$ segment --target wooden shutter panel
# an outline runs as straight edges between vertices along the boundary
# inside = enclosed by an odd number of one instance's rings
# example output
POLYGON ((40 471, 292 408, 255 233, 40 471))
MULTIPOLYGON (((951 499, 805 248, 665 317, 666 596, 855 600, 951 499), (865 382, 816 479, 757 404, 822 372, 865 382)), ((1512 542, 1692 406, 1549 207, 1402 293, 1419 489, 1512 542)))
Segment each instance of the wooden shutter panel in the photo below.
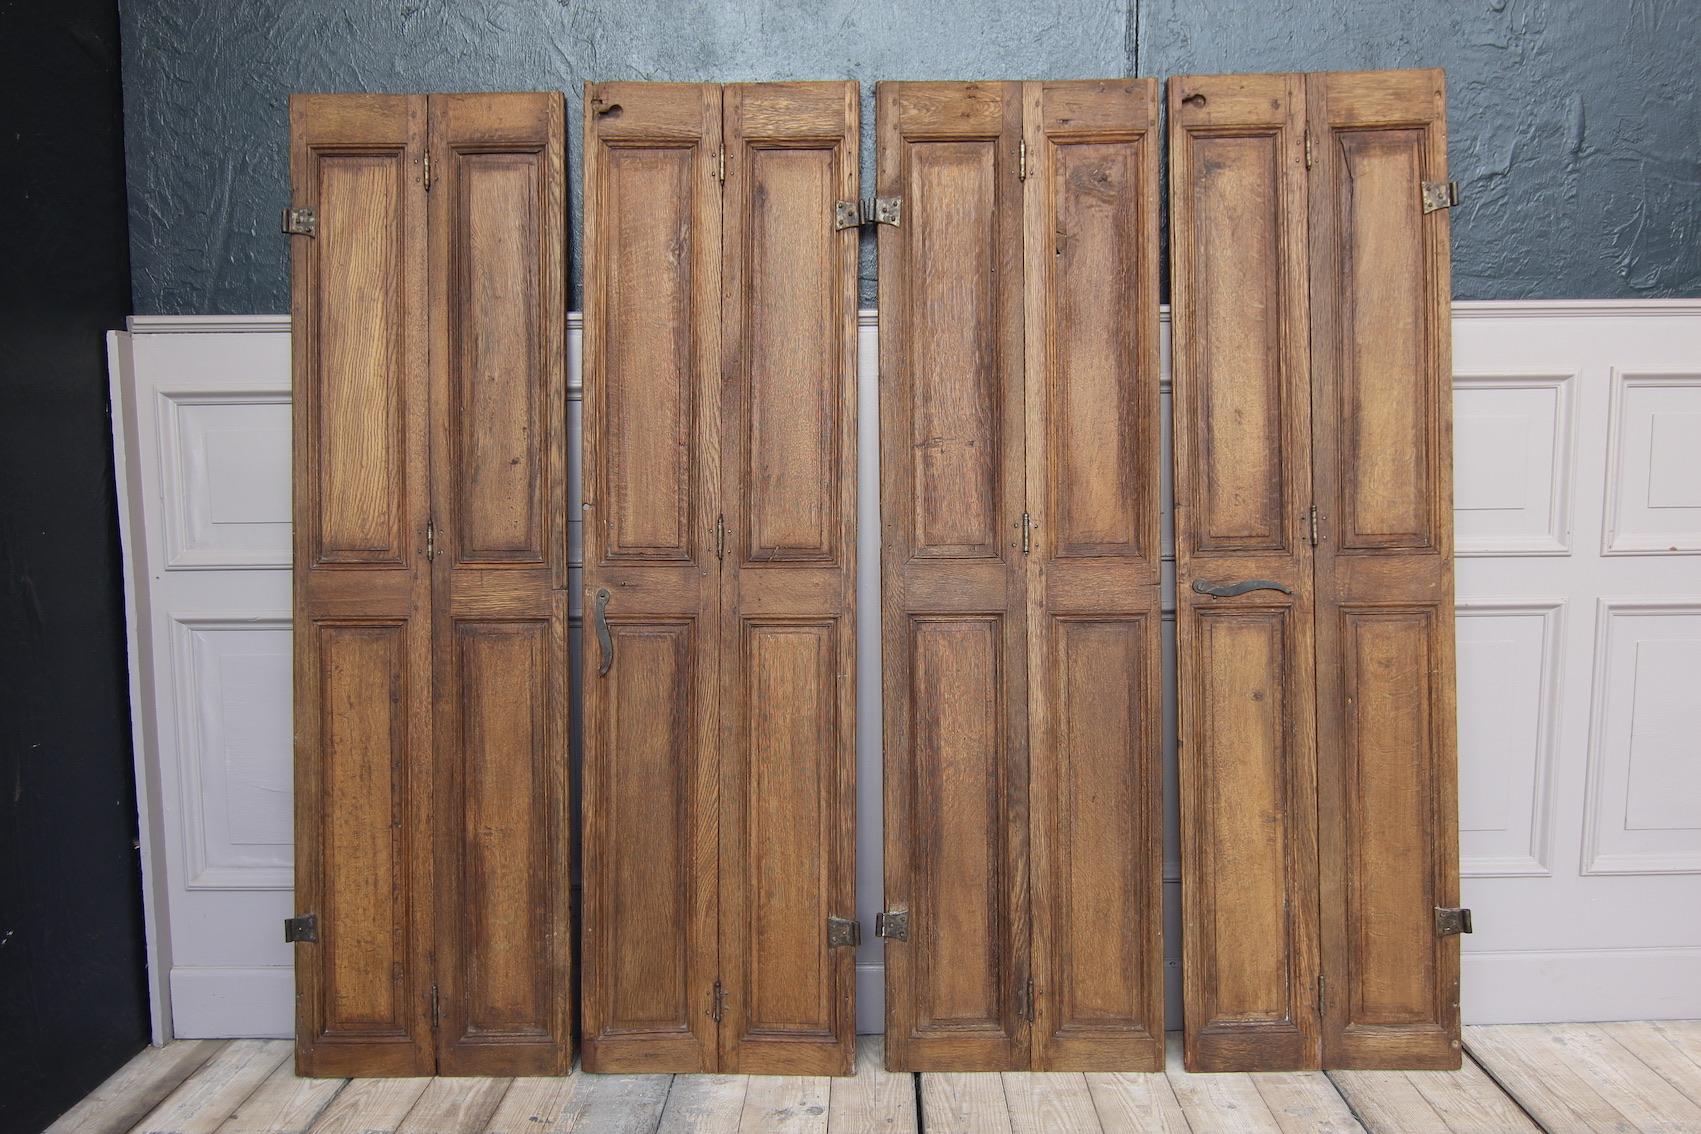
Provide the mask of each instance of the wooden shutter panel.
POLYGON ((1018 156, 1022 128, 1019 83, 882 83, 877 94, 879 194, 902 197, 900 226, 878 225, 880 261, 885 893, 887 908, 909 910, 908 939, 886 941, 887 1063, 892 1069, 1011 1069, 1029 1062, 1027 858, 1027 617, 1023 555, 1022 219, 1018 156))
POLYGON ((1436 935, 1436 908, 1457 904, 1457 807, 1453 645, 1448 234, 1446 212, 1423 213, 1422 182, 1446 180, 1442 74, 1419 71, 1297 76, 1222 76, 1171 80, 1183 847, 1188 1067, 1199 1070, 1335 1067, 1453 1068, 1458 1066, 1458 942, 1436 935), (1216 597, 1196 588, 1254 578, 1287 588, 1216 597))
POLYGON ((559 94, 430 95, 433 426, 434 576, 439 1035, 440 1074, 563 1074, 571 1067, 567 748, 568 713, 563 99, 559 94))
POLYGON ((1306 195, 1303 79, 1300 75, 1182 77, 1170 80, 1172 301, 1181 825, 1186 1066, 1201 1071, 1317 1067, 1316 855, 1310 501, 1310 388, 1306 278, 1306 195), (1220 587, 1260 580, 1275 585, 1226 596, 1199 593, 1196 584, 1220 587))
POLYGON ((1027 508, 1031 514, 1031 554, 1028 559, 1032 936, 1035 1016, 1032 1066, 1040 1070, 1157 1070, 1163 1067, 1160 551, 1158 522, 1157 89, 1154 79, 1025 84, 1027 508))
POLYGON ((613 83, 586 86, 584 421, 585 510, 584 675, 584 1066, 590 1071, 706 1071, 716 1066, 716 883, 718 782, 717 657, 720 577, 716 535, 720 392, 720 89, 704 85, 613 83))
POLYGON ((294 397, 294 539, 296 910, 316 917, 316 940, 297 945, 297 1069, 304 1075, 426 1075, 434 1068, 430 1015, 431 881, 431 778, 430 583, 425 556, 428 524, 425 197, 420 175, 428 111, 424 96, 295 96, 290 100, 292 203, 315 208, 317 235, 292 239, 292 337, 294 397))
POLYGON ((1451 406, 1449 213, 1423 213, 1420 183, 1446 180, 1445 99, 1441 71, 1310 75, 1307 114, 1315 141, 1310 195, 1314 451, 1320 535, 1316 556, 1322 957, 1325 980, 1323 1062, 1329 1067, 1459 1067, 1459 941, 1437 936, 1434 908, 1457 906, 1458 869, 1450 417, 1451 406))
POLYGON ((857 199, 859 97, 856 83, 734 85, 724 88, 725 133, 723 347, 721 486, 726 530, 720 650, 721 790, 720 976, 726 988, 720 1068, 741 1073, 849 1074, 854 1060, 854 948, 828 948, 827 918, 854 918, 856 334, 857 230, 834 228, 835 202, 857 199))

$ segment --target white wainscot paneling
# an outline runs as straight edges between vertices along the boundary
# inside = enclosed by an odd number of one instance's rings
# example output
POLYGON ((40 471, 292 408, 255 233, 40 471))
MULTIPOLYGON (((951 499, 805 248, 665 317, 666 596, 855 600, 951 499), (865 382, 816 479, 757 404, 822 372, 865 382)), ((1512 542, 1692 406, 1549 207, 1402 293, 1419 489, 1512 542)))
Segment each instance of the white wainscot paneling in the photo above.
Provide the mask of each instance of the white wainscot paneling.
POLYGON ((1701 551, 1701 373, 1686 374, 1625 372, 1615 369, 1610 380, 1612 392, 1603 548, 1604 555, 1680 554, 1701 551))
POLYGON ((1562 599, 1459 599, 1456 608, 1461 872, 1466 877, 1549 875, 1549 837, 1564 606, 1562 599))
POLYGON ((1701 872, 1701 643, 1701 599, 1602 599, 1598 615, 1582 869, 1584 874, 1668 874, 1701 872))
POLYGON ((168 569, 288 568, 291 562, 291 506, 290 485, 291 415, 289 391, 193 391, 159 391, 160 467, 164 493, 164 533, 168 569))
POLYGON ((187 889, 289 889, 293 882, 291 660, 290 613, 279 612, 262 617, 240 616, 173 615, 172 623, 183 754, 181 783, 187 889))
POLYGON ((1565 555, 1570 553, 1574 374, 1485 371, 1454 374, 1455 545, 1459 556, 1565 555))

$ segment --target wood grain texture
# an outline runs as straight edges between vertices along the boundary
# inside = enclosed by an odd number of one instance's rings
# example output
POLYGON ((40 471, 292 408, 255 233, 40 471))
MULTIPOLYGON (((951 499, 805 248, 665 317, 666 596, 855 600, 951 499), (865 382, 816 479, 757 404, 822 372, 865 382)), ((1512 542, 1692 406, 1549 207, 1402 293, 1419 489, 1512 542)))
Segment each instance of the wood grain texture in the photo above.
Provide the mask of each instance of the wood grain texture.
POLYGON ((1012 1124, 1005 1098, 1001 1072, 934 1072, 921 1075, 922 1128, 940 1134, 1012 1134, 1012 1124))
POLYGON ((720 620, 720 975, 727 992, 718 1063, 723 1072, 849 1075, 854 1061, 854 949, 826 946, 827 917, 854 917, 855 791, 856 235, 832 226, 835 201, 858 198, 859 95, 856 83, 731 84, 723 90, 726 179, 723 191, 721 509, 727 529, 720 620))
POLYGON ((1206 1071, 1317 1066, 1315 781, 1313 724, 1311 558, 1305 520, 1311 497, 1303 89, 1302 76, 1184 76, 1170 81, 1173 379, 1176 497, 1178 679, 1181 774, 1184 1020, 1188 1069, 1206 1071), (1196 593, 1194 582, 1225 584, 1260 578, 1288 587, 1223 598, 1196 593))
POLYGON ((1522 1134, 1539 1130, 1513 1099, 1508 1097, 1473 1060, 1467 1059, 1459 1071, 1329 1071, 1330 1080, 1360 1119, 1377 1134, 1421 1134, 1432 1131, 1446 1131, 1450 1134, 1522 1134))
POLYGON ((135 1134, 213 1134, 270 1075, 288 1059, 290 1046, 287 1041, 243 1039, 229 1042, 133 1127, 135 1134))
POLYGON ((408 1113, 396 1134, 481 1134, 509 1086, 509 1080, 502 1078, 478 1077, 434 1078, 408 1113))
POLYGON ((886 942, 886 1060, 892 1070, 1022 1068, 1029 1064, 1027 856, 1027 598, 1021 542, 1024 462, 1021 182, 1016 169, 1023 111, 1019 83, 881 83, 877 93, 879 195, 903 197, 902 224, 880 226, 882 596, 884 712, 885 904, 910 910, 909 940, 886 942))
POLYGON ((304 95, 291 97, 291 200, 318 209, 318 236, 292 238, 293 528, 296 909, 318 918, 318 941, 296 945, 297 1067, 305 1075, 419 1075, 435 1068, 431 1029, 431 580, 425 555, 430 507, 426 200, 420 172, 427 134, 426 96, 304 95))
POLYGON ((1167 1076, 1162 1072, 1114 1072, 1110 1073, 1086 1073, 1085 1078, 1105 1134, 1189 1134, 1190 1126, 1167 1076))
POLYGON ((437 1070, 443 1075, 562 1074, 571 1066, 571 949, 568 802, 568 663, 566 565, 565 149, 563 100, 559 94, 431 95, 430 140, 435 172, 429 203, 431 262, 433 513, 437 533, 433 583, 437 903, 436 976, 441 1006, 437 1070))
POLYGON ((1449 213, 1421 213, 1421 180, 1446 180, 1445 95, 1439 70, 1309 76, 1306 88, 1315 162, 1310 179, 1313 467, 1321 539, 1315 556, 1321 961, 1327 992, 1323 1012, 1323 1066, 1335 1068, 1451 1069, 1459 1067, 1459 939, 1435 936, 1433 908, 1458 905, 1458 832, 1453 593, 1449 213))
POLYGON ((431 1081, 428 1077, 406 1078, 365 1078, 351 1081, 321 1113, 311 1128, 311 1134, 390 1134, 398 1129, 431 1081))
POLYGON ((915 1134, 919 1129, 913 1076, 886 1071, 883 1038, 874 1034, 857 1037, 857 1053, 853 1076, 832 1079, 829 1112, 829 1128, 833 1134, 915 1134))
POLYGON ((715 1009, 720 726, 718 716, 717 659, 721 606, 714 523, 719 510, 721 211, 717 169, 721 138, 721 91, 717 86, 613 83, 586 86, 584 418, 585 518, 583 1062, 591 1072, 710 1071, 718 1065, 715 1009), (614 653, 605 673, 594 627, 600 590, 607 590, 606 622, 614 653))
POLYGON ((297 1077, 292 1060, 284 1060, 231 1114, 217 1129, 217 1134, 304 1134, 346 1086, 347 1079, 314 1079, 297 1077))
POLYGON ((1163 1063, 1161 719, 1158 458, 1159 384, 1157 294, 1157 86, 1153 79, 1023 83, 1024 123, 1025 499, 1032 532, 1026 570, 1033 1007, 1031 1066, 1036 1070, 1157 1070, 1163 1063))
POLYGON ((226 1045, 222 1040, 175 1041, 163 1047, 148 1047, 125 1064, 98 1087, 69 1109, 47 1128, 46 1134, 124 1134, 204 1065, 226 1045))

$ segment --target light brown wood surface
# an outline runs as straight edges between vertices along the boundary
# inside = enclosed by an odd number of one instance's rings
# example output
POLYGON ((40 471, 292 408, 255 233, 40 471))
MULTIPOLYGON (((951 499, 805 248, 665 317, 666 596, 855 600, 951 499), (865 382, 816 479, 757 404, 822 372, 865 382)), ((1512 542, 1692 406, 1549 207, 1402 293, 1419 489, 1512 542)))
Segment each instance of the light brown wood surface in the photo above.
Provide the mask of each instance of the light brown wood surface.
POLYGON ((856 234, 833 226, 835 203, 857 197, 858 98, 855 83, 715 85, 603 84, 587 90, 586 534, 586 1065, 598 1071, 733 1071, 770 1074, 849 1074, 854 1060, 853 950, 827 947, 827 918, 854 917, 856 234), (595 621, 601 602, 613 653, 606 670, 595 621))
POLYGON ((328 1076, 563 1072, 571 1065, 567 741, 564 143, 562 99, 557 93, 411 96, 299 96, 292 101, 293 200, 317 209, 318 234, 293 239, 296 554, 297 910, 317 916, 318 941, 297 943, 299 1069, 328 1076))
POLYGON ((909 940, 886 942, 888 1065, 909 1070, 1154 1069, 1162 1064, 1157 437, 1156 85, 1146 79, 1053 83, 882 83, 878 96, 880 195, 901 198, 902 224, 880 227, 883 642, 886 908, 909 910, 909 940))
POLYGON ((567 1076, 512 1079, 301 1079, 293 1076, 284 1045, 270 1045, 277 1069, 264 1078, 246 1074, 253 1092, 243 1099, 230 1074, 268 1044, 197 1041, 176 1044, 127 1065, 49 1129, 128 1132, 167 1095, 177 1092, 169 1124, 173 1129, 228 1130, 238 1123, 255 1134, 282 1134, 303 1128, 303 1106, 273 1107, 280 1098, 333 1096, 306 1128, 314 1134, 392 1134, 404 1128, 448 1134, 650 1134, 658 1130, 716 1134, 751 1129, 826 1129, 829 1134, 914 1134, 921 1102, 928 1131, 1004 1131, 1034 1128, 1112 1134, 1190 1134, 1265 1130, 1301 1134, 1362 1130, 1375 1134, 1517 1134, 1539 1130, 1532 1113, 1551 1131, 1688 1131, 1698 1128, 1677 1094, 1693 1102, 1701 1089, 1701 1021, 1656 1021, 1615 1024, 1467 1027, 1464 1041, 1472 1056, 1459 1071, 1341 1071, 1318 1073, 1191 1074, 1182 1069, 1178 1035, 1166 1071, 1147 1073, 892 1073, 884 1071, 880 1036, 860 1036, 855 1077, 779 1079, 726 1075, 593 1075, 576 1069, 567 1076), (236 1059, 213 1059, 236 1046, 236 1059), (1082 1103, 1083 1080, 1092 1106, 1082 1103))
POLYGON ((1312 1068, 1450 1068, 1459 1066, 1458 941, 1436 936, 1434 908, 1458 904, 1456 751, 1453 688, 1448 214, 1421 212, 1422 181, 1445 179, 1444 99, 1440 72, 1186 77, 1170 80, 1178 625, 1186 1048, 1193 1070, 1312 1068), (1238 596, 1212 596, 1195 586, 1267 583, 1238 596))

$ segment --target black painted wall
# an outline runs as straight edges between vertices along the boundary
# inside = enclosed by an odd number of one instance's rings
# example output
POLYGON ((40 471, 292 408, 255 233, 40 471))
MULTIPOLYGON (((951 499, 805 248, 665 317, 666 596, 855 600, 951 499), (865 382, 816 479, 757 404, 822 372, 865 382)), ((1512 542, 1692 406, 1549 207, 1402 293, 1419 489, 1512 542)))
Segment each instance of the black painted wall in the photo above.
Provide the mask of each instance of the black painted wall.
MULTIPOLYGON (((872 86, 881 79, 1082 77, 1224 71, 1358 69, 1440 65, 1450 72, 1451 167, 1466 196, 1454 219, 1454 284, 1460 299, 1701 296, 1701 97, 1701 4, 1693 0, 861 0, 348 0, 331 6, 319 0, 129 0, 124 7, 124 66, 135 300, 145 313, 244 313, 287 311, 286 243, 275 231, 287 195, 286 98, 292 90, 381 91, 555 89, 567 91, 576 277, 580 96, 584 79, 733 80, 855 78, 864 84, 864 185, 872 186, 872 86)), ((872 241, 864 236, 864 303, 872 301, 872 241)))
POLYGON ((0 1133, 34 1134, 144 1046, 148 1031, 121 589, 102 332, 121 325, 131 303, 124 191, 117 4, 112 0, 0 0, 0 431, 0 1133))

